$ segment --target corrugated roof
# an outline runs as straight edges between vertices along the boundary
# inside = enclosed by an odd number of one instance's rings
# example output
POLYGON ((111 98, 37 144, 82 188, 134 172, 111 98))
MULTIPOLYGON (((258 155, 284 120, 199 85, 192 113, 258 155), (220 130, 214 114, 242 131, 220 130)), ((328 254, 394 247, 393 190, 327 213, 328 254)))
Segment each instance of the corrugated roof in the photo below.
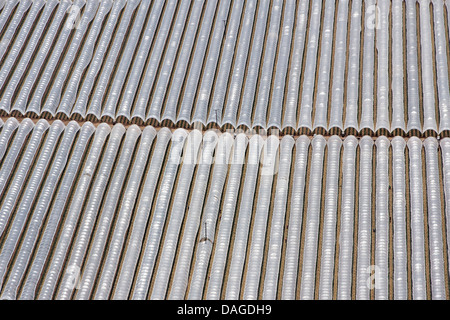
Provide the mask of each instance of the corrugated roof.
POLYGON ((34 299, 147 299, 220 299, 295 299, 351 299, 422 298, 445 299, 449 297, 448 228, 450 202, 450 139, 388 138, 321 136, 268 136, 177 130, 131 126, 84 123, 81 127, 74 120, 68 123, 9 119, 2 126, 0 136, 0 285, 2 298, 34 299), (370 287, 372 277, 376 279, 374 290, 370 287))
POLYGON ((183 126, 194 124, 257 128, 278 128, 293 133, 339 133, 346 130, 355 134, 446 133, 450 130, 449 109, 449 87, 448 2, 443 0, 393 1, 358 0, 264 1, 199 0, 195 1, 105 0, 61 0, 15 0, 5 2, 0 9, 0 108, 4 114, 65 118, 98 120, 183 126))

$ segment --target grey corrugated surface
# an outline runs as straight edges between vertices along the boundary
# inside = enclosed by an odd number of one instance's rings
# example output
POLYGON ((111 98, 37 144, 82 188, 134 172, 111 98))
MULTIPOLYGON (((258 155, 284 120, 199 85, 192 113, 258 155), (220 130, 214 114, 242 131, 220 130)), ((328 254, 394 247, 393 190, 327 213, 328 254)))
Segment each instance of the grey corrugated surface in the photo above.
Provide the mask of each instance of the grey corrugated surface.
POLYGON ((198 298, 363 299, 448 298, 448 229, 450 189, 450 139, 372 138, 306 136, 292 137, 231 135, 223 133, 146 128, 85 124, 24 120, 20 123, 11 117, 3 124, 0 134, 2 156, 0 164, 1 189, 0 202, 0 269, 1 297, 16 299, 127 299, 198 298), (375 279, 375 287, 370 287, 370 278, 375 279))
POLYGON ((103 119, 152 124, 166 123, 190 125, 197 121, 205 125, 236 126, 288 129, 295 132, 332 132, 348 130, 358 133, 441 133, 450 131, 448 61, 448 0, 398 0, 377 2, 373 0, 305 1, 265 1, 200 0, 190 1, 134 0, 130 1, 36 0, 7 1, 0 14, 0 108, 4 114, 41 115, 48 117, 103 119))

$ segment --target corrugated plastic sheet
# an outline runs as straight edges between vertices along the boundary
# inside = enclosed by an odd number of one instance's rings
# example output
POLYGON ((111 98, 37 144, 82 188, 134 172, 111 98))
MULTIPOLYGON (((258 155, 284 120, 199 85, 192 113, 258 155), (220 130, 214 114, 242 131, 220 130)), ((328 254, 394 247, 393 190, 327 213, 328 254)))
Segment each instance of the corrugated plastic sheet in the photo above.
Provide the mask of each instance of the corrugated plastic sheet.
POLYGON ((276 128, 292 133, 338 133, 346 131, 352 134, 450 133, 449 49, 449 0, 399 0, 385 1, 365 0, 258 1, 206 0, 185 1, 141 0, 99 1, 73 0, 5 1, 0 12, 0 109, 4 115, 41 116, 46 118, 102 120, 155 125, 193 126, 198 122, 204 126, 262 128, 276 128))
POLYGON ((4 299, 355 299, 449 299, 449 245, 448 222, 450 218, 450 138, 410 138, 315 136, 266 136, 238 133, 161 128, 115 125, 39 120, 9 118, 0 125, 0 297, 4 299))

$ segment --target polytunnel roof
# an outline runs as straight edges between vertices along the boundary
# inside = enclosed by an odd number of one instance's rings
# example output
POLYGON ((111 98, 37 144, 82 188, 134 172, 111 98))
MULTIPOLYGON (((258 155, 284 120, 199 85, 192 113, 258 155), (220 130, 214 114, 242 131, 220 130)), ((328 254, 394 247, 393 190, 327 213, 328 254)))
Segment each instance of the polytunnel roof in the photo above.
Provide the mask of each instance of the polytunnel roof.
POLYGON ((207 0, 0 0, 0 299, 287 299, 449 299, 450 141, 449 33, 450 27, 449 0, 311 0, 307 1, 207 0))
POLYGON ((4 2, 0 14, 0 84, 1 94, 0 109, 4 115, 25 116, 100 121, 192 127, 196 122, 206 126, 256 128, 276 128, 292 133, 339 133, 346 131, 355 134, 447 134, 450 129, 448 110, 449 99, 448 62, 448 2, 443 0, 393 1, 358 0, 264 1, 217 1, 83 0, 36 0, 14 0, 4 2))
POLYGON ((161 129, 145 127, 85 123, 81 126, 76 122, 17 120, 10 117, 3 125, 0 136, 0 190, 1 194, 0 219, 1 248, 0 257, 1 297, 25 299, 148 299, 259 299, 321 299, 446 298, 448 293, 448 229, 450 189, 450 139, 389 138, 322 136, 284 137, 207 132, 161 129), (376 266, 377 285, 373 291, 366 285, 372 266, 376 266), (71 285, 78 274, 81 280, 75 287, 71 285))

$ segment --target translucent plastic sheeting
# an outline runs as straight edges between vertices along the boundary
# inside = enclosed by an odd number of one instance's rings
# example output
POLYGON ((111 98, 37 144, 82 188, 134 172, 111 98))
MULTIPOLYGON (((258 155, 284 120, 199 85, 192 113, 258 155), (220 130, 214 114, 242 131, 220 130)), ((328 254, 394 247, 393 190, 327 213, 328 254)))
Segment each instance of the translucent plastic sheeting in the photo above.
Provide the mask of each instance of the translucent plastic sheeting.
POLYGON ((179 129, 172 132, 166 128, 123 126, 97 125, 87 122, 80 128, 76 122, 18 120, 10 118, 0 127, 0 174, 3 239, 0 257, 3 299, 52 299, 56 298, 97 299, 241 299, 246 298, 317 299, 407 299, 446 298, 447 208, 449 188, 449 139, 391 138, 322 136, 308 137, 247 135, 179 129))
MULTIPOLYGON (((437 86, 439 110, 439 132, 450 129, 450 110, 449 106, 450 102, 449 81, 448 71, 447 50, 447 46, 445 24, 444 9, 443 0, 432 0, 433 8, 434 30, 436 63, 435 70, 437 78, 437 86)), ((433 120, 437 122, 437 119, 433 120)))
POLYGON ((395 1, 356 0, 322 1, 203 1, 122 0, 118 1, 54 0, 5 1, 0 14, 0 86, 2 93, 0 108, 7 113, 17 111, 24 115, 72 118, 93 116, 98 120, 150 122, 168 120, 176 125, 180 123, 254 128, 258 127, 294 130, 298 134, 311 130, 326 131, 329 136, 338 130, 375 131, 424 133, 430 131, 439 134, 450 130, 449 113, 448 44, 446 40, 449 17, 446 13, 448 3, 443 0, 395 1))
MULTIPOLYGON (((144 48, 143 53, 139 50, 134 59, 133 69, 130 72, 129 81, 124 92, 123 105, 127 101, 125 97, 130 93, 134 96, 135 92, 127 86, 133 86, 137 85, 142 72, 142 59, 146 59, 150 50, 149 47, 154 34, 159 16, 163 5, 163 1, 157 1, 153 3, 149 0, 141 0, 139 3, 139 8, 134 19, 134 23, 130 32, 126 40, 120 38, 126 35, 122 33, 116 34, 115 41, 107 59, 98 83, 96 87, 88 110, 88 114, 92 114, 99 118, 102 116, 107 116, 114 118, 116 114, 116 110, 125 80, 129 70, 136 47, 140 37, 149 8, 152 4, 152 8, 148 22, 149 27, 145 29, 144 39, 141 43, 140 48, 144 48), (117 62, 122 46, 124 46, 122 56, 126 57, 117 62), (108 86, 108 81, 110 81, 111 88, 105 97, 108 86), (116 67, 117 70, 112 77, 113 71, 116 67), (139 73, 136 79, 136 69, 139 73)), ((127 1, 127 9, 133 2, 127 1)), ((129 19, 131 19, 131 13, 129 13, 129 19)))
POLYGON ((322 193, 324 161, 325 148, 327 144, 326 140, 321 136, 317 136, 311 141, 312 151, 310 160, 311 164, 308 197, 308 202, 306 215, 305 242, 303 246, 303 261, 300 288, 300 299, 305 300, 310 300, 314 299, 315 285, 315 277, 316 263, 318 251, 319 230, 320 220, 320 213, 322 193))
MULTIPOLYGON (((174 53, 172 51, 178 47, 177 36, 180 32, 180 18, 183 25, 190 4, 186 1, 179 3, 175 1, 171 1, 167 3, 159 29, 154 39, 153 48, 150 52, 148 67, 146 68, 141 81, 141 89, 137 95, 132 117, 136 117, 146 121, 146 113, 147 107, 150 103, 149 99, 151 91, 155 84, 160 62, 163 66, 167 62, 163 60, 163 51, 166 45, 166 41, 173 48, 167 53, 170 55, 174 53), (172 22, 174 25, 174 42, 171 42, 171 38, 168 38, 172 22), (178 5, 179 10, 176 10, 178 5)), ((123 106, 122 104, 118 114, 126 116, 126 114, 121 110, 123 106)), ((134 86, 138 86, 139 81, 135 81, 134 86)), ((115 92, 115 95, 120 95, 120 92, 115 92)), ((107 102, 107 109, 109 106, 107 102)))
POLYGON ((444 257, 443 228, 442 224, 443 220, 441 209, 440 181, 441 177, 438 162, 438 141, 433 137, 428 137, 423 143, 425 151, 426 171, 427 206, 428 220, 428 228, 430 263, 431 291, 433 300, 446 300, 446 291, 444 265, 444 257))
MULTIPOLYGON (((52 45, 52 51, 50 57, 45 59, 48 60, 44 70, 40 72, 39 80, 29 103, 27 110, 40 115, 42 106, 45 102, 44 97, 52 79, 66 48, 69 38, 76 26, 84 30, 83 25, 86 21, 92 19, 92 11, 82 15, 77 25, 77 19, 86 2, 85 0, 75 0, 71 6, 70 5, 66 12, 70 13, 68 18, 59 32, 58 41, 52 45)), ((19 96, 19 103, 22 96, 29 94, 25 86, 19 96)), ((74 52, 78 48, 75 44, 76 49, 73 49, 71 44, 67 53, 70 54, 72 49, 74 52)), ((94 0, 91 4, 95 4, 94 0)), ((91 6, 88 10, 92 10, 91 6)))
POLYGON ((172 197, 173 187, 177 177, 181 161, 181 157, 187 134, 184 129, 179 129, 172 135, 172 142, 168 162, 165 167, 164 173, 156 200, 155 208, 149 223, 148 237, 143 245, 143 251, 141 255, 140 267, 137 271, 136 278, 136 282, 132 296, 134 300, 143 300, 147 299, 150 282, 153 274, 157 256, 160 247, 168 210, 172 197))
POLYGON ((268 110, 270 110, 267 127, 274 127, 281 129, 284 95, 286 84, 287 73, 288 69, 294 22, 295 18, 295 9, 296 1, 289 1, 285 3, 283 22, 280 35, 279 44, 279 50, 278 57, 276 61, 274 80, 274 84, 271 102, 268 106, 268 110))
POLYGON ((369 136, 364 136, 359 143, 359 163, 360 161, 359 171, 358 214, 358 225, 357 229, 358 241, 357 250, 356 285, 356 299, 361 300, 369 300, 371 287, 366 284, 372 273, 371 266, 371 246, 372 224, 372 194, 373 190, 372 181, 372 157, 374 142, 369 136))
MULTIPOLYGON (((127 28, 131 14, 138 3, 138 0, 128 2, 124 0, 114 2, 109 13, 104 30, 101 34, 93 35, 91 39, 91 46, 85 51, 88 58, 93 57, 89 63, 89 67, 86 72, 85 77, 78 91, 78 88, 81 81, 79 73, 83 74, 83 69, 88 67, 85 60, 84 65, 80 65, 75 77, 71 79, 69 87, 61 104, 59 108, 64 108, 68 114, 78 113, 84 117, 86 112, 87 103, 95 82, 98 73, 99 73, 108 51, 110 43, 121 14, 125 14, 125 18, 118 27, 119 31, 127 28), (99 36, 97 48, 93 53, 94 48, 92 39, 99 36), (128 8, 123 12, 122 10, 125 6, 128 8)), ((123 32, 118 36, 119 42, 123 41, 123 32)), ((115 45, 119 45, 117 42, 115 45)), ((106 3, 110 6, 111 4, 106 3)))
MULTIPOLYGON (((188 18, 189 9, 191 5, 191 1, 182 2, 178 11, 177 19, 175 22, 171 32, 171 36, 168 42, 168 47, 164 59, 161 63, 161 67, 159 71, 159 76, 154 88, 152 96, 149 100, 149 107, 148 114, 145 109, 143 115, 145 120, 151 119, 161 120, 161 112, 162 114, 167 91, 171 80, 177 83, 181 83, 184 81, 179 78, 171 78, 172 71, 176 61, 178 51, 183 44, 182 38, 185 31, 187 38, 195 36, 195 30, 192 30, 192 25, 197 26, 199 17, 202 10, 203 4, 203 0, 197 0, 192 3, 191 11, 188 18), (185 25, 187 26, 185 30, 185 25)), ((138 104, 134 116, 140 116, 140 105, 138 104)), ((178 59, 186 60, 186 58, 178 55, 178 59)))
POLYGON ((427 292, 425 268, 425 251, 424 216, 423 191, 422 160, 422 144, 421 140, 415 137, 411 137, 407 142, 409 157, 409 173, 410 195, 411 225, 411 262, 413 267, 412 270, 412 298, 416 300, 421 300, 426 299, 427 292))
MULTIPOLYGON (((207 1, 207 5, 200 29, 195 48, 193 54, 191 64, 188 75, 185 78, 185 87, 177 116, 177 122, 182 120, 190 123, 191 117, 191 112, 193 108, 194 102, 196 96, 197 86, 198 85, 205 56, 214 19, 213 11, 217 10, 217 0, 210 1, 207 1)), ((172 110, 173 106, 171 104, 166 107, 168 120, 172 110)), ((224 10, 223 3, 226 3, 221 1, 220 10, 224 10)))
POLYGON ((356 191, 356 165, 357 161, 356 157, 358 145, 358 140, 353 136, 348 136, 343 142, 342 167, 341 213, 339 229, 339 255, 337 281, 337 299, 344 300, 350 300, 352 291, 353 259, 354 255, 353 251, 355 211, 355 201, 357 196, 356 191))
POLYGON ((0 161, 2 160, 6 152, 7 148, 7 147, 10 143, 13 134, 19 125, 19 122, 14 118, 7 118, 9 119, 5 122, 1 121, 0 123, 1 127, 0 140, 0 161))
POLYGON ((419 76, 417 32, 416 2, 409 1, 405 1, 406 9, 406 38, 407 50, 406 54, 407 66, 407 78, 408 110, 407 131, 416 130, 422 130, 420 114, 419 93, 419 76))
POLYGON ((430 0, 418 0, 420 19, 420 41, 421 45, 420 50, 421 61, 420 62, 422 83, 423 117, 423 131, 432 130, 437 132, 437 121, 435 109, 435 94, 433 68, 434 70, 433 61, 432 39, 430 19, 430 0))
POLYGON ((235 47, 239 33, 242 11, 244 5, 244 1, 234 1, 230 16, 227 23, 226 33, 219 67, 214 86, 214 93, 209 109, 209 114, 206 123, 215 123, 222 124, 222 119, 223 107, 225 102, 225 98, 228 90, 228 84, 230 71, 232 64, 235 51, 235 47))
POLYGON ((336 127, 343 130, 343 119, 344 97, 345 66, 346 62, 347 38, 347 30, 349 22, 348 13, 349 9, 348 0, 340 0, 337 5, 338 10, 335 25, 336 32, 334 61, 331 94, 331 99, 329 123, 330 128, 336 127))
MULTIPOLYGON (((95 67, 95 61, 92 65, 91 63, 94 53, 94 49, 96 49, 96 55, 107 49, 107 43, 105 43, 105 39, 112 31, 111 23, 114 25, 124 4, 124 1, 115 1, 113 6, 113 0, 103 0, 100 4, 96 15, 89 29, 89 32, 87 36, 84 40, 82 51, 77 53, 77 60, 73 70, 71 72, 70 78, 67 83, 65 89, 58 107, 58 112, 62 113, 68 116, 70 115, 77 96, 80 83, 82 77, 86 72, 87 67, 90 65, 95 67), (102 30, 102 26, 106 22, 106 30, 102 30), (105 22, 104 21, 108 15, 108 20, 105 22), (98 39, 101 32, 102 32, 101 38, 98 39), (97 47, 95 44, 99 42, 97 47)), ((85 79, 88 81, 92 81, 89 72, 85 79)))
MULTIPOLYGON (((36 49, 54 9, 58 4, 57 0, 50 0, 46 2, 42 1, 44 3, 42 12, 37 22, 33 32, 29 38, 27 45, 15 69, 6 86, 3 86, 5 90, 0 102, 0 108, 9 112, 11 107, 12 100, 15 94, 16 89, 19 84, 36 49)), ((14 60, 9 60, 10 56, 9 55, 5 62, 5 67, 9 64, 10 68, 14 64, 14 60)), ((0 73, 0 82, 1 84, 3 75, 7 76, 7 72, 3 73, 3 67, 0 73)), ((33 2, 37 4, 37 1, 33 2)))
POLYGON ((334 270, 336 239, 336 233, 338 206, 339 187, 340 161, 342 141, 338 136, 331 136, 327 142, 327 166, 326 181, 324 185, 325 198, 323 220, 322 250, 317 254, 321 254, 320 273, 320 279, 318 291, 320 300, 328 300, 332 298, 333 294, 334 270))
POLYGON ((195 40, 204 35, 201 30, 199 35, 197 35, 197 31, 204 22, 200 18, 203 11, 204 10, 203 20, 211 19, 214 15, 214 11, 216 7, 217 1, 207 1, 206 3, 203 1, 197 1, 195 7, 192 8, 193 12, 185 32, 185 36, 181 45, 179 56, 173 75, 173 79, 167 93, 167 100, 163 111, 162 120, 168 119, 175 123, 177 122, 177 108, 179 107, 178 103, 180 99, 180 94, 186 77, 191 54, 192 54, 195 40))
MULTIPOLYGON (((39 148, 45 133, 49 126, 48 122, 44 120, 40 120, 35 126, 31 134, 31 138, 29 140, 19 165, 15 170, 14 175, 7 189, 2 197, 3 199, 2 205, 0 209, 0 237, 4 233, 7 221, 9 220, 17 203, 19 196, 27 184, 26 178, 33 166, 34 160, 39 148)), ((9 162, 10 168, 6 167, 6 171, 11 171, 15 163, 9 162)), ((22 145, 19 145, 16 152, 20 152, 22 145)))
MULTIPOLYGON (((30 300, 35 298, 37 286, 39 280, 44 269, 45 262, 49 256, 52 245, 56 239, 55 237, 59 223, 60 223, 65 206, 68 201, 69 195, 77 173, 81 166, 81 161, 91 137, 94 134, 95 128, 92 124, 88 122, 81 127, 73 152, 69 159, 63 176, 61 182, 61 186, 55 197, 53 206, 48 215, 47 223, 43 232, 39 245, 35 250, 35 254, 33 258, 30 262, 31 267, 24 281, 23 287, 21 292, 20 299, 25 300, 30 300)), ((99 147, 99 144, 93 144, 94 147, 99 147)), ((69 132, 68 127, 65 131, 69 132)), ((99 127, 99 131, 103 130, 99 127)))
MULTIPOLYGON (((87 1, 82 15, 79 22, 75 22, 76 26, 65 25, 65 28, 69 29, 74 28, 75 33, 72 38, 69 46, 64 53, 64 58, 59 67, 56 77, 53 82, 46 99, 43 107, 42 112, 47 112, 54 116, 59 112, 58 107, 62 97, 64 84, 68 78, 76 57, 80 58, 76 63, 80 66, 85 66, 89 61, 87 53, 94 44, 98 31, 99 25, 103 19, 105 14, 109 11, 111 1, 102 1, 101 5, 99 0, 93 0, 91 1, 87 1), (94 19, 94 26, 92 30, 89 34, 84 45, 81 49, 85 35, 89 27, 94 19), (98 18, 96 18, 97 9, 99 9, 99 13, 98 18)), ((76 74, 71 74, 75 77, 76 77, 76 74)), ((77 19, 76 15, 73 19, 77 19)))
MULTIPOLYGON (((440 146, 442 161, 442 176, 444 193, 445 197, 444 202, 445 200, 445 221, 449 221, 450 217, 450 138, 445 138, 440 141, 440 146)), ((450 247, 450 228, 446 228, 447 250, 447 256, 450 263, 450 252, 448 251, 450 247)))
POLYGON ((230 81, 228 85, 228 95, 222 121, 222 124, 230 124, 236 127, 236 121, 245 74, 245 67, 249 51, 256 8, 257 4, 255 0, 246 1, 244 16, 239 37, 239 42, 236 43, 235 61, 232 69, 231 70, 230 81))
POLYGON ((361 80, 362 84, 360 102, 361 100, 360 129, 369 129, 374 131, 374 83, 375 73, 374 69, 375 63, 374 59, 375 43, 375 28, 378 27, 379 19, 377 19, 377 14, 379 14, 378 8, 375 0, 366 0, 364 3, 366 21, 363 24, 363 54, 361 55, 362 63, 362 71, 361 80))
POLYGON ((120 255, 124 245, 125 239, 125 235, 129 226, 135 204, 138 197, 139 188, 143 177, 145 168, 150 155, 150 151, 156 134, 155 128, 149 126, 144 129, 139 143, 139 147, 133 167, 131 171, 129 181, 126 188, 117 218, 116 226, 112 230, 113 234, 106 254, 101 274, 94 297, 97 300, 101 300, 108 299, 110 294, 116 272, 119 262, 120 255))
POLYGON ((304 47, 305 47, 306 27, 308 19, 309 1, 301 1, 298 5, 295 30, 292 41, 293 45, 292 54, 291 65, 289 69, 286 98, 286 102, 284 106, 284 115, 282 129, 287 128, 285 127, 297 128, 297 114, 298 104, 301 73, 304 47))
MULTIPOLYGON (((21 48, 24 43, 32 25, 44 3, 44 0, 40 0, 33 6, 33 0, 24 0, 19 2, 15 10, 6 30, 2 35, 0 45, 0 61, 4 61, 8 60, 9 64, 2 63, 2 68, 0 71, 0 87, 4 86, 6 77, 12 67, 11 62, 14 62, 18 55, 21 48), (13 39, 16 32, 19 32, 12 51, 11 52, 7 52, 8 47, 13 39), (19 29, 20 22, 25 19, 23 26, 19 29), (30 10, 31 14, 27 15, 27 10, 30 10)), ((15 0, 10 3, 14 5, 15 0)))
POLYGON ((376 183, 375 216, 375 228, 376 232, 375 237, 375 276, 374 280, 375 284, 375 299, 380 300, 387 300, 389 297, 389 280, 388 276, 389 270, 389 231, 390 227, 389 200, 389 190, 390 186, 389 177, 389 156, 390 142, 386 137, 382 136, 376 139, 376 183))
MULTIPOLYGON (((18 95, 15 99, 12 110, 18 110, 24 115, 28 110, 37 114, 40 114, 40 109, 38 110, 30 108, 27 110, 30 93, 37 80, 41 74, 41 69, 49 57, 48 56, 58 35, 61 35, 62 31, 58 33, 65 16, 70 9, 71 3, 68 1, 60 1, 59 4, 55 1, 57 4, 57 8, 50 26, 49 25, 45 36, 36 55, 32 64, 29 68, 28 73, 22 85, 18 95)), ((13 87, 10 83, 11 88, 13 87)))
MULTIPOLYGON (((392 32, 392 111, 391 130, 400 129, 406 132, 405 117, 404 90, 404 83, 405 83, 403 66, 404 68, 403 45, 397 45, 404 43, 403 26, 403 16, 407 14, 403 9, 404 0, 393 0, 391 6, 392 32)), ((383 13, 385 17, 387 13, 383 13)), ((383 46, 386 46, 385 42, 383 46)), ((388 57, 387 61, 389 61, 388 57)))
POLYGON ((203 143, 200 156, 200 160, 195 178, 195 182, 190 201, 188 213, 186 219, 181 241, 179 245, 179 254, 176 263, 176 267, 173 271, 172 287, 168 299, 185 299, 188 283, 189 273, 194 251, 196 245, 197 233, 200 227, 202 213, 206 195, 206 190, 213 160, 213 155, 217 142, 217 134, 213 131, 208 131, 203 137, 203 143))
POLYGON ((233 139, 230 133, 224 133, 219 137, 215 152, 214 167, 211 178, 212 182, 205 204, 205 208, 199 230, 200 239, 196 246, 195 261, 192 272, 191 284, 189 288, 188 299, 193 300, 200 300, 203 296, 204 287, 210 262, 211 253, 215 244, 216 234, 216 228, 223 190, 228 171, 228 167, 231 148, 233 144, 233 139))
MULTIPOLYGON (((110 127, 106 124, 101 124, 96 128, 94 138, 91 147, 80 174, 80 178, 75 189, 71 203, 67 213, 57 242, 52 255, 50 266, 45 276, 42 281, 42 285, 38 294, 37 298, 41 300, 48 300, 53 298, 55 292, 55 288, 65 261, 65 259, 73 238, 75 230, 79 221, 81 211, 98 163, 102 153, 104 143, 111 131, 110 127)), ((76 283, 76 279, 73 279, 72 283, 76 283)), ((75 275, 77 270, 72 270, 75 275)))
MULTIPOLYGON (((227 0, 225 1, 221 1, 219 7, 213 32, 212 37, 209 41, 209 47, 208 54, 204 63, 201 82, 199 83, 197 97, 193 114, 191 119, 189 113, 188 117, 191 123, 200 122, 205 125, 208 112, 208 108, 210 96, 213 95, 212 90, 215 77, 221 49, 224 43, 223 38, 224 38, 226 29, 226 22, 230 14, 231 1, 227 0)), ((181 111, 184 117, 184 111, 181 111)), ((180 117, 180 120, 185 119, 180 117)))
POLYGON ((314 108, 314 120, 313 129, 319 128, 319 127, 327 129, 328 127, 328 111, 329 89, 332 53, 335 7, 335 0, 327 0, 324 5, 324 22, 322 27, 321 38, 320 55, 318 59, 319 66, 318 71, 316 94, 317 96, 314 108))
POLYGON ((266 27, 268 23, 268 14, 270 9, 269 2, 261 2, 258 8, 255 27, 254 27, 252 44, 247 63, 247 68, 241 101, 241 104, 237 126, 244 125, 250 128, 251 126, 253 106, 255 101, 255 95, 261 60, 262 60, 262 54, 265 37, 266 27))
MULTIPOLYGON (((287 9, 292 11, 292 7, 283 6, 283 1, 273 0, 270 16, 270 22, 268 22, 268 26, 263 60, 262 61, 261 70, 257 94, 254 108, 254 112, 252 124, 252 127, 257 126, 266 127, 267 110, 269 105, 272 82, 272 76, 274 72, 275 59, 277 51, 280 25, 283 9, 287 9)), ((285 17, 289 18, 289 13, 285 17)), ((273 107, 277 108, 279 107, 275 106, 273 107)))
MULTIPOLYGON (((36 242, 47 211, 59 180, 66 165, 73 142, 80 127, 75 121, 70 122, 66 128, 60 121, 56 121, 52 126, 56 131, 56 137, 49 136, 47 142, 53 144, 53 147, 58 144, 52 139, 57 139, 60 130, 64 129, 64 134, 61 140, 61 148, 57 149, 53 163, 49 169, 50 170, 45 180, 41 194, 37 200, 36 206, 30 210, 31 219, 26 230, 26 234, 24 240, 16 250, 19 250, 10 274, 8 281, 5 285, 2 296, 15 300, 17 296, 18 287, 24 275, 34 247, 36 242)), ((35 171, 35 174, 42 174, 41 172, 35 171)), ((47 156, 51 156, 50 152, 47 156)))
MULTIPOLYGON (((22 191, 17 190, 15 194, 8 193, 1 211, 2 215, 15 207, 15 212, 10 223, 8 234, 2 245, 2 250, 0 254, 0 284, 3 283, 5 274, 8 269, 7 267, 12 257, 29 215, 47 169, 60 136, 65 127, 61 121, 55 121, 50 127, 41 151, 38 155, 34 165, 30 165, 30 174, 26 182, 21 185, 22 191), (19 193, 21 193, 21 199, 17 206, 15 206, 19 193)), ((35 140, 33 145, 29 145, 39 150, 41 140, 35 140)), ((41 121, 42 129, 46 129, 46 121, 41 121)), ((40 195, 39 199, 45 199, 45 192, 40 195)), ((22 252, 27 253, 26 247, 22 247, 22 252)), ((28 227, 27 234, 33 234, 28 227)), ((14 281, 14 279, 9 278, 10 281, 14 281)), ((5 296, 9 296, 8 291, 5 296)), ((41 139, 44 137, 38 137, 41 139)), ((20 170, 18 173, 20 176, 20 170)))
POLYGON ((19 2, 19 0, 13 0, 9 1, 3 0, 0 3, 1 10, 0 17, 0 35, 3 34, 4 28, 15 7, 16 7, 19 2))
POLYGON ((171 212, 166 234, 163 245, 160 259, 151 296, 151 300, 164 299, 166 296, 169 279, 175 258, 178 241, 182 223, 184 219, 188 197, 191 188, 192 180, 198 156, 198 153, 202 139, 202 135, 198 130, 194 130, 188 135, 186 143, 186 152, 184 156, 177 189, 175 193, 171 212))
POLYGON ((221 298, 226 262, 227 264, 228 251, 230 247, 230 243, 233 224, 236 218, 236 206, 238 201, 242 174, 248 140, 245 134, 239 134, 235 139, 232 154, 232 158, 229 172, 228 183, 226 187, 226 191, 223 202, 224 206, 219 225, 216 243, 212 263, 206 295, 206 299, 217 300, 221 298))
MULTIPOLYGON (((171 130, 163 128, 157 133, 157 139, 150 166, 145 177, 145 182, 142 191, 143 197, 141 197, 136 212, 135 217, 130 227, 130 234, 128 242, 121 266, 118 271, 118 277, 116 287, 112 297, 113 299, 124 300, 128 298, 139 257, 141 250, 147 224, 152 206, 154 196, 160 173, 165 157, 167 147, 172 136, 171 130)), ((187 133, 182 134, 180 130, 176 135, 187 135, 187 133)))
POLYGON ((279 166, 274 199, 273 211, 271 215, 270 239, 267 245, 268 249, 267 257, 266 270, 264 277, 264 289, 262 298, 273 300, 277 298, 278 281, 279 277, 281 262, 282 251, 284 240, 285 221, 287 202, 288 197, 292 154, 293 148, 295 141, 291 136, 285 136, 281 141, 279 148, 279 166))
POLYGON ((259 298, 259 289, 263 263, 266 236, 273 181, 276 168, 277 156, 279 152, 279 139, 273 136, 269 136, 266 140, 262 152, 262 156, 263 161, 260 173, 259 190, 257 197, 256 209, 254 215, 253 227, 251 229, 251 241, 248 249, 249 251, 248 260, 246 264, 246 275, 244 284, 243 299, 248 300, 254 300, 259 298))
MULTIPOLYGON (((73 292, 75 288, 74 283, 74 271, 81 271, 95 223, 100 213, 99 209, 102 202, 101 200, 104 196, 106 192, 115 188, 107 189, 107 185, 122 142, 122 138, 126 131, 123 125, 117 123, 111 131, 106 150, 102 156, 102 160, 93 184, 79 225, 76 232, 74 241, 70 250, 66 267, 62 272, 61 276, 61 280, 56 297, 59 300, 69 300, 72 296, 73 292)), ((76 285, 79 286, 82 284, 77 281, 83 281, 83 279, 76 279, 76 285)), ((101 236, 101 229, 99 233, 101 236)))
POLYGON ((95 233, 91 241, 89 251, 86 258, 80 278, 79 288, 75 294, 75 299, 80 300, 86 300, 90 298, 98 271, 101 265, 101 260, 106 249, 106 242, 111 229, 115 227, 112 223, 116 213, 119 197, 124 186, 125 179, 129 170, 137 139, 141 136, 141 131, 138 126, 133 125, 126 130, 126 135, 116 164, 106 196, 96 225, 95 233))
POLYGON ((392 152, 392 159, 393 203, 393 232, 394 236, 393 240, 394 260, 394 299, 405 300, 408 298, 408 258, 406 216, 406 166, 405 155, 406 143, 404 139, 400 137, 396 137, 391 140, 392 152))
MULTIPOLYGON (((390 130, 390 119, 389 115, 390 103, 389 93, 390 91, 389 70, 392 70, 389 65, 390 38, 389 33, 390 15, 391 3, 387 1, 377 1, 376 10, 376 38, 377 76, 376 87, 377 91, 376 96, 376 119, 372 120, 376 122, 375 131, 382 129, 390 130)), ((401 48, 400 43, 394 45, 398 48, 401 48)), ((401 19, 397 19, 397 23, 401 21, 401 19)), ((393 110, 396 106, 392 106, 393 110)), ((367 10, 370 11, 370 6, 367 10)))
MULTIPOLYGON (((233 245, 230 258, 229 275, 225 291, 225 299, 230 300, 235 300, 241 298, 241 283, 243 275, 244 263, 247 252, 247 244, 252 216, 254 201, 241 201, 239 208, 239 212, 233 245)), ((248 199, 254 199, 255 195, 256 183, 259 171, 259 162, 264 141, 261 136, 255 134, 249 141, 246 170, 244 181, 243 189, 241 197, 248 199)))
POLYGON ((322 4, 322 0, 313 0, 310 4, 310 13, 309 28, 308 32, 309 36, 306 46, 306 58, 304 70, 303 83, 298 127, 312 129, 312 115, 314 96, 314 92, 316 72, 316 67, 320 34, 320 27, 322 4))
POLYGON ((6 157, 4 158, 2 166, 0 170, 0 193, 3 198, 6 194, 5 187, 10 176, 15 167, 16 160, 25 146, 26 140, 30 133, 33 129, 35 125, 30 119, 24 119, 19 125, 16 119, 13 120, 9 119, 5 124, 0 137, 2 144, 1 148, 3 156, 7 151, 6 157), (14 134, 14 137, 9 149, 7 144, 9 140, 14 134), (15 133, 16 129, 18 131, 15 133))
POLYGON ((310 140, 307 136, 303 135, 296 139, 295 148, 295 166, 293 176, 290 213, 289 218, 289 226, 287 238, 282 289, 282 294, 281 298, 292 300, 296 298, 296 291, 299 265, 298 265, 300 254, 300 242, 302 235, 302 229, 303 207, 305 196, 306 176, 307 166, 309 155, 309 150, 310 140))
MULTIPOLYGON (((358 116, 359 100, 359 89, 360 85, 359 81, 360 67, 361 45, 361 30, 362 16, 361 12, 362 8, 362 0, 355 0, 351 2, 352 4, 351 11, 350 27, 348 43, 349 43, 348 56, 347 90, 345 115, 344 124, 344 129, 353 128, 359 130, 358 116)), ((332 122, 334 117, 330 119, 330 125, 332 122)))

